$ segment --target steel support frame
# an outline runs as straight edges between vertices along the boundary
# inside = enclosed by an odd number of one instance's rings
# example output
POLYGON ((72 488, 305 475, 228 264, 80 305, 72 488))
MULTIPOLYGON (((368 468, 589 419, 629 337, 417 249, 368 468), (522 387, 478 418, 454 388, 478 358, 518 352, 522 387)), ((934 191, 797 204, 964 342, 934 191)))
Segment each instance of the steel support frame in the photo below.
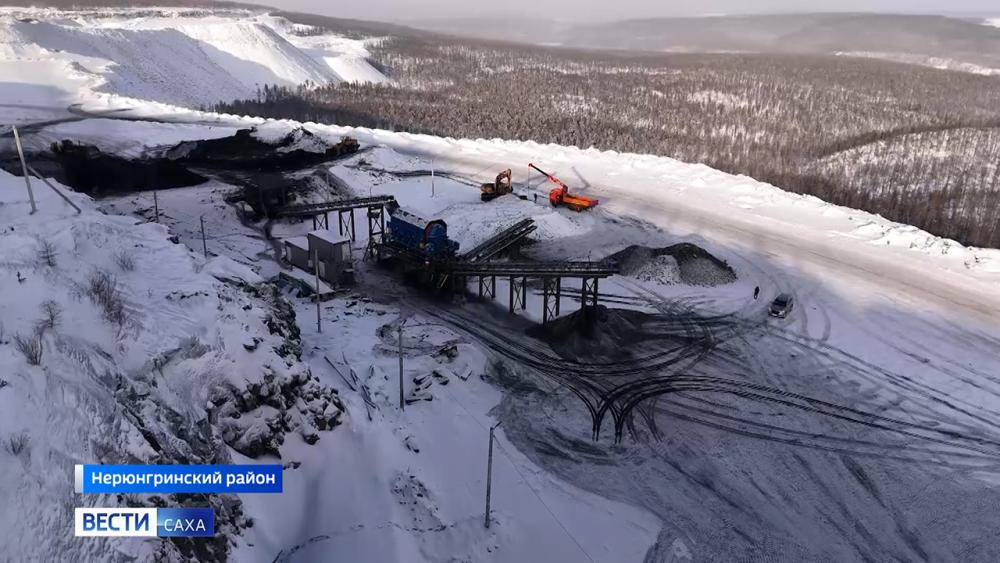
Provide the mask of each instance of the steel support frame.
POLYGON ((313 231, 321 228, 325 229, 329 229, 329 220, 328 213, 322 213, 322 220, 320 220, 320 214, 311 215, 312 221, 313 231))
POLYGON ((480 298, 495 299, 496 295, 496 276, 478 276, 478 293, 480 298))
POLYGON ((598 303, 599 283, 599 277, 588 278, 582 278, 581 299, 581 310, 589 306, 596 307, 598 303))
POLYGON ((559 316, 560 312, 561 282, 561 277, 543 277, 543 325, 549 321, 559 316))
POLYGON ((509 311, 512 315, 518 306, 522 310, 526 309, 526 292, 527 286, 525 277, 518 278, 513 276, 509 278, 509 311))
POLYGON ((356 241, 356 229, 355 224, 354 209, 349 209, 347 210, 342 210, 338 211, 338 229, 340 235, 344 235, 345 231, 349 232, 351 242, 356 241))
POLYGON ((368 233, 369 237, 364 259, 373 258, 377 263, 383 259, 381 249, 384 242, 385 226, 385 220, 384 207, 381 205, 369 207, 367 211, 368 229, 368 233))

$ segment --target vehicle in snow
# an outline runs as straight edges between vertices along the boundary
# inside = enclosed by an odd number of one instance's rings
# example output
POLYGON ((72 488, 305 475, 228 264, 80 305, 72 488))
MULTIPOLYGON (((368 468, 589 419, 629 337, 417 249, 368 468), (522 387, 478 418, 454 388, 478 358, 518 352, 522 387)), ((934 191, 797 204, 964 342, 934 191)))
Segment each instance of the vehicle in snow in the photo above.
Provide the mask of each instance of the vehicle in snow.
POLYGON ((792 295, 785 293, 781 293, 773 300, 769 307, 769 315, 774 317, 785 318, 792 310, 794 301, 792 295))
POLYGON ((481 201, 490 201, 504 195, 513 193, 512 180, 512 173, 511 169, 506 169, 497 175, 494 182, 481 184, 481 201))
POLYGON ((530 162, 529 167, 541 173, 548 179, 559 187, 552 189, 549 193, 549 201, 555 207, 564 205, 575 211, 580 211, 598 206, 599 200, 569 193, 569 188, 564 182, 542 170, 530 162))
POLYGON ((389 210, 388 237, 390 241, 432 258, 451 258, 458 252, 459 243, 448 238, 446 223, 441 219, 427 220, 409 211, 399 208, 389 210))

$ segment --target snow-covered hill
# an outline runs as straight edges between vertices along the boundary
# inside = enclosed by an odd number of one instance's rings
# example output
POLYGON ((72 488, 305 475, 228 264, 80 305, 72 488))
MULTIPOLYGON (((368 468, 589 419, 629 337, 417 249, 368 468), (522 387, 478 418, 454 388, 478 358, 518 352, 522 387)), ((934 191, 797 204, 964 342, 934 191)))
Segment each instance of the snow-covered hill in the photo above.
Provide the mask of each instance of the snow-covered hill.
MULTIPOLYGON (((291 307, 250 269, 223 256, 207 260, 170 240, 166 227, 99 213, 89 197, 68 193, 84 211, 78 215, 52 192, 36 183, 39 212, 31 215, 23 180, 0 171, 0 285, 3 289, 0 322, 0 494, 4 506, 0 513, 0 561, 180 560, 176 544, 106 539, 79 543, 66 531, 75 506, 149 502, 142 494, 130 499, 73 494, 73 466, 79 463, 227 463, 235 456, 270 460, 285 440, 309 443, 339 423, 343 407, 334 390, 319 383, 299 357, 300 338, 291 307)), ((203 544, 201 558, 224 556, 228 539, 237 540, 248 523, 239 498, 211 498, 222 531, 221 544, 203 544)))
POLYGON ((192 107, 240 98, 253 97, 266 84, 295 85, 306 83, 322 84, 349 81, 383 82, 387 79, 368 63, 364 42, 326 34, 303 36, 304 30, 281 18, 247 12, 231 12, 196 14, 166 9, 145 17, 133 17, 115 12, 99 13, 57 12, 7 9, 0 12, 0 69, 5 83, 8 78, 21 86, 0 88, 0 105, 51 105, 60 110, 95 91, 192 107))

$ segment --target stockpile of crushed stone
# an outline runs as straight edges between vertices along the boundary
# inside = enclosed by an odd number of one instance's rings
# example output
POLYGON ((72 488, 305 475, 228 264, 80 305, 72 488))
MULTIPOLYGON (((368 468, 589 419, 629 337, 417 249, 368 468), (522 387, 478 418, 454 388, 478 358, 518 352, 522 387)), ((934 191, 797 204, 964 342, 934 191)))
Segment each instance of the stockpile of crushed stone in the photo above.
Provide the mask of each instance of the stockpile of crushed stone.
POLYGON ((594 308, 579 310, 569 315, 555 319, 544 326, 537 326, 529 329, 528 334, 549 344, 555 352, 564 358, 591 361, 612 361, 630 358, 634 353, 638 342, 648 339, 649 335, 643 329, 643 325, 649 321, 650 315, 639 311, 620 309, 609 309, 602 304, 594 308))
POLYGON ((184 141, 167 150, 165 154, 167 159, 190 166, 229 170, 278 171, 296 170, 335 158, 351 155, 359 151, 359 143, 354 138, 344 137, 338 144, 329 144, 307 130, 299 128, 279 138, 260 137, 255 129, 240 129, 232 136, 212 139, 184 141))
POLYGON ((664 248, 652 248, 636 245, 631 246, 608 257, 618 262, 623 275, 634 277, 643 281, 652 281, 668 284, 683 284, 705 286, 717 286, 735 282, 737 277, 734 271, 724 260, 720 260, 699 246, 689 243, 680 243, 664 248))

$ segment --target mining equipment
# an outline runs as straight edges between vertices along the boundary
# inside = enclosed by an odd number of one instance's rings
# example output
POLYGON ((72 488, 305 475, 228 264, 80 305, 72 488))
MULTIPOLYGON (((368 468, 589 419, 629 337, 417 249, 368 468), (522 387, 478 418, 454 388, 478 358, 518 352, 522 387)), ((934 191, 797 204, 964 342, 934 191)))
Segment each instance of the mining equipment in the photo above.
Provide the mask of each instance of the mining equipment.
POLYGON ((512 178, 512 173, 511 169, 506 169, 497 175, 494 182, 490 183, 483 183, 481 186, 481 200, 485 202, 490 201, 504 195, 513 193, 512 178))
POLYGON ((597 206, 599 202, 597 199, 579 195, 571 194, 568 187, 564 182, 542 170, 530 162, 529 167, 537 171, 559 187, 552 189, 549 193, 549 201, 555 207, 564 205, 577 212, 597 206))
POLYGON ((448 238, 446 222, 439 219, 427 220, 409 211, 399 208, 390 208, 389 212, 388 239, 393 243, 420 254, 428 258, 438 259, 453 258, 459 249, 459 243, 448 238))

